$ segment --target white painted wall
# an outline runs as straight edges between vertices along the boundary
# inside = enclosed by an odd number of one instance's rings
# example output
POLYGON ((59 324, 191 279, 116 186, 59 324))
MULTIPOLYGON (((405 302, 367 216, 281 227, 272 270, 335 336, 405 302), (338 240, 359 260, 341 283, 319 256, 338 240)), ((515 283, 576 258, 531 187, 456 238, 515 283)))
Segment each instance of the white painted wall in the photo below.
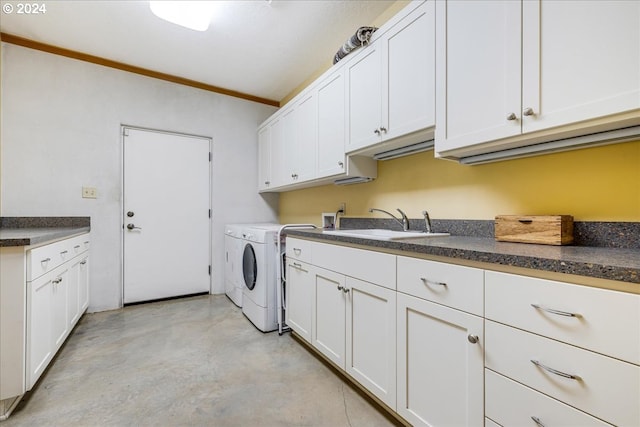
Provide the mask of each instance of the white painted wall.
POLYGON ((213 138, 213 175, 212 196, 213 212, 212 237, 213 293, 224 293, 224 224, 234 222, 277 221, 277 195, 258 195, 257 190, 257 126, 276 109, 272 107, 112 69, 4 43, 1 50, 2 110, 0 180, 1 216, 91 216, 92 239, 91 295, 90 311, 119 308, 122 304, 121 261, 121 172, 122 141, 119 133, 121 124, 206 136, 213 138), (97 187, 98 200, 81 199, 81 186, 97 187))

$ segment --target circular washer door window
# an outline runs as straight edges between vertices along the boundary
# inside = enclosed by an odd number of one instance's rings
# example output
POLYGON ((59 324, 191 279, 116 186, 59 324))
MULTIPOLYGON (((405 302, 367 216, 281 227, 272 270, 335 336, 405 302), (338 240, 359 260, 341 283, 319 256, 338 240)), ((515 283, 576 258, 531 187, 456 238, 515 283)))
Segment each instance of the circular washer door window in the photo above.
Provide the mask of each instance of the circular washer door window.
POLYGON ((257 266, 255 253, 253 248, 251 244, 247 244, 244 249, 243 256, 243 273, 244 281, 246 286, 249 290, 253 290, 255 286, 257 277, 257 266))

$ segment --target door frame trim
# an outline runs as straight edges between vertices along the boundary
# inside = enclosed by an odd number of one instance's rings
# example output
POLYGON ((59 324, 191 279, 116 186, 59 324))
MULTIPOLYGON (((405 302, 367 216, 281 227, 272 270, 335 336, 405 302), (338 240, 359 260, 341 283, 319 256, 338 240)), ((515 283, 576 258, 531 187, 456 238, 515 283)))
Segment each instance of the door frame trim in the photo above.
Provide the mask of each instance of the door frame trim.
POLYGON ((163 130, 124 124, 121 124, 119 133, 120 141, 120 206, 119 210, 120 218, 120 285, 119 308, 124 307, 124 288, 125 284, 124 275, 125 268, 124 267, 125 260, 124 247, 125 217, 124 194, 124 174, 125 152, 124 148, 125 138, 125 130, 131 130, 151 132, 170 135, 197 138, 208 140, 209 144, 210 159, 209 166, 209 209, 211 213, 209 220, 208 245, 210 269, 209 280, 209 294, 212 294, 213 262, 212 229, 213 214, 212 203, 213 173, 213 139, 212 137, 175 131, 163 130))

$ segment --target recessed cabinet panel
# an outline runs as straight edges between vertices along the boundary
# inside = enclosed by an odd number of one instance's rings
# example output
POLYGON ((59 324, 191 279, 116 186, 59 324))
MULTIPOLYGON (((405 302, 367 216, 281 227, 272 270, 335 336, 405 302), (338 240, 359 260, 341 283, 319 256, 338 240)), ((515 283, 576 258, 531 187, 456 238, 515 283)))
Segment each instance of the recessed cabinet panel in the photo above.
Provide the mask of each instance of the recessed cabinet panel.
POLYGON ((258 191, 268 190, 272 184, 271 172, 272 174, 271 163, 271 128, 269 124, 258 131, 258 191))
POLYGON ((345 86, 344 72, 340 70, 319 85, 318 93, 318 177, 325 177, 345 172, 345 151, 346 129, 345 86))
POLYGON ((520 48, 521 25, 521 5, 519 1, 480 2, 476 1, 436 1, 436 25, 439 37, 439 47, 436 54, 436 65, 439 77, 436 83, 437 95, 436 152, 458 148, 482 141, 493 140, 520 134, 520 128, 521 80, 520 48))
POLYGON ((368 45, 363 52, 359 52, 360 56, 353 62, 349 63, 346 71, 349 79, 349 137, 347 151, 352 151, 375 143, 380 141, 380 136, 385 126, 381 123, 382 113, 382 87, 381 58, 380 45, 368 45))
POLYGON ((313 271, 313 291, 314 292, 312 345, 340 368, 345 369, 345 318, 346 296, 343 291, 345 286, 345 277, 341 274, 315 267, 313 271))
POLYGON ((383 67, 383 79, 388 82, 387 92, 383 92, 382 106, 387 105, 387 117, 381 121, 388 124, 386 138, 390 139, 414 132, 435 125, 435 36, 434 1, 427 1, 425 4, 391 29, 389 37, 383 39, 386 44, 387 56, 387 67, 383 67))
POLYGON ((287 285, 286 289, 287 313, 286 324, 300 336, 311 344, 312 336, 312 308, 314 284, 310 265, 294 260, 290 260, 287 264, 287 285))

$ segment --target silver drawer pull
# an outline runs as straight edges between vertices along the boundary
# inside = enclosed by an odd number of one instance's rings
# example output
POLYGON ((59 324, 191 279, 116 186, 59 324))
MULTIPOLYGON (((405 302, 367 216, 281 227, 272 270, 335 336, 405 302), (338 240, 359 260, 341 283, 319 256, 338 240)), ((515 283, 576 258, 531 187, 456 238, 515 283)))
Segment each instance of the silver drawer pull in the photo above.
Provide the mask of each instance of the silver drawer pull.
POLYGON ((53 280, 52 283, 54 284, 58 284, 62 282, 62 278, 61 277, 57 277, 59 278, 53 280))
POLYGON ((46 263, 52 260, 50 259, 52 258, 46 258, 42 260, 41 259, 41 263, 46 263))
POLYGON ((439 282, 431 281, 424 277, 421 277, 420 280, 427 285, 434 286, 441 286, 446 287, 447 285, 447 284, 443 282, 439 282))
POLYGON ((531 418, 537 426, 541 427, 545 427, 545 425, 541 422, 539 418, 534 416, 531 416, 531 418))
POLYGON ((539 310, 541 310, 549 313, 567 317, 574 317, 579 318, 583 316, 579 315, 581 314, 562 311, 548 308, 537 304, 531 304, 531 306, 539 310))
POLYGON ((548 372, 562 377, 579 381, 582 379, 579 376, 565 373, 549 367, 543 364, 536 360, 531 359, 531 362, 538 367, 543 369, 548 372))
POLYGON ((80 245, 76 245, 75 244, 74 249, 76 249, 80 248, 80 245))
POLYGON ((293 248, 294 252, 296 255, 300 255, 302 251, 300 248, 293 248))
POLYGON ((88 261, 84 260, 80 262, 81 265, 85 265, 87 262, 88 261))
POLYGON ((85 241, 84 244, 86 245, 90 243, 90 241, 85 241))
POLYGON ((345 292, 344 291, 345 288, 343 286, 339 285, 337 286, 337 290, 345 292))
POLYGON ((68 250, 67 250, 60 252, 60 255, 66 255, 68 252, 68 250))

